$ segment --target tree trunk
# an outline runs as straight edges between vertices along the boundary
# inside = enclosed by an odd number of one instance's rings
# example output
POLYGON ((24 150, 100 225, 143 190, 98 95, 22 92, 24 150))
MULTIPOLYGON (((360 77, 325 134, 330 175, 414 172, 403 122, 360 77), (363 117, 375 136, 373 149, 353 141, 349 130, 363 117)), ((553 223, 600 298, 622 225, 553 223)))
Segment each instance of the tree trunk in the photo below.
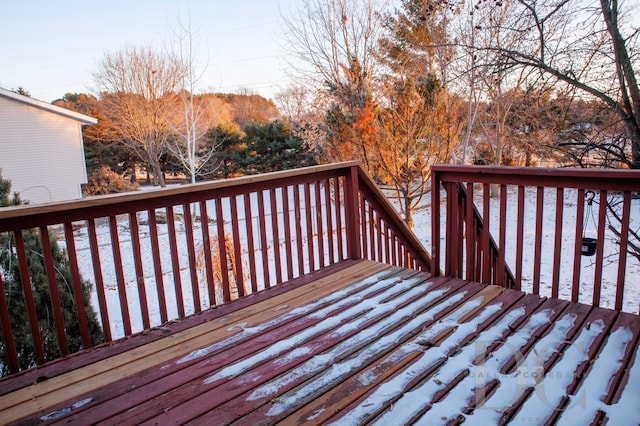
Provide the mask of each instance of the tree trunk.
POLYGON ((621 108, 618 113, 622 115, 631 141, 631 158, 630 167, 636 169, 640 169, 640 90, 629 52, 625 44, 625 39, 622 35, 618 23, 618 4, 617 0, 600 0, 601 6, 602 14, 612 41, 617 69, 617 74, 622 95, 621 108))
POLYGON ((164 176, 159 163, 156 160, 152 165, 152 171, 154 178, 154 184, 158 185, 163 188, 166 187, 164 176))
POLYGON ((411 206, 411 201, 410 197, 406 196, 404 197, 405 209, 405 222, 410 229, 414 228, 413 227, 413 209, 411 206))

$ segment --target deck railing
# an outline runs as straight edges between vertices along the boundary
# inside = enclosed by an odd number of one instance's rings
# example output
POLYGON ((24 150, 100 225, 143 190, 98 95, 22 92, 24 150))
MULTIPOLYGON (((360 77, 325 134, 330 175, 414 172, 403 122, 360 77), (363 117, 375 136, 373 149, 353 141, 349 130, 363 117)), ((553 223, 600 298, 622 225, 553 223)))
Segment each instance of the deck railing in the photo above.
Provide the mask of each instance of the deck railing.
POLYGON ((628 254, 629 250, 637 253, 638 229, 640 225, 640 200, 633 199, 640 190, 640 171, 619 170, 549 169, 529 168, 437 165, 432 167, 432 187, 441 189, 432 193, 432 273, 436 275, 441 271, 445 275, 518 289, 536 294, 638 313, 638 281, 625 280, 630 271, 640 274, 640 259, 628 254))
MULTIPOLYGON (((32 284, 21 287, 21 295, 0 292, 1 349, 5 365, 11 373, 51 360, 45 345, 57 345, 57 356, 65 356, 71 351, 67 342, 70 320, 79 326, 83 349, 96 344, 91 338, 81 288, 86 281, 91 282, 93 303, 102 329, 104 342, 109 342, 259 291, 348 259, 364 258, 421 270, 430 270, 430 260, 425 250, 377 188, 356 163, 350 162, 171 188, 92 198, 57 204, 0 209, 0 236, 7 245, 0 248, 18 264, 20 282, 32 284), (36 310, 33 262, 24 241, 27 234, 38 239, 42 267, 46 274, 45 293, 50 302, 45 310, 53 321, 55 343, 42 339, 44 315, 36 310), (33 361, 20 359, 24 354, 23 347, 16 347, 16 324, 8 310, 16 299, 22 299, 27 310, 33 361), (51 240, 63 247, 72 282, 63 282, 55 269, 51 240), (63 312, 59 295, 62 285, 72 289, 75 312, 63 312)), ((9 279, 9 271, 0 268, 0 286, 9 279)))

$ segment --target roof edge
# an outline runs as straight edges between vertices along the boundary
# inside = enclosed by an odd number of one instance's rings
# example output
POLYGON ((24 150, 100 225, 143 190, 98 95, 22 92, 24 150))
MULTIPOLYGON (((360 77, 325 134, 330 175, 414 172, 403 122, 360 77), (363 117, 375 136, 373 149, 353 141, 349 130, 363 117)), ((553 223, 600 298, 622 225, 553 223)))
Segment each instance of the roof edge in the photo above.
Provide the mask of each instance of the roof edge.
POLYGON ((73 119, 83 124, 95 124, 99 121, 97 119, 80 113, 35 99, 1 88, 0 89, 0 96, 1 96, 32 106, 41 109, 73 119))

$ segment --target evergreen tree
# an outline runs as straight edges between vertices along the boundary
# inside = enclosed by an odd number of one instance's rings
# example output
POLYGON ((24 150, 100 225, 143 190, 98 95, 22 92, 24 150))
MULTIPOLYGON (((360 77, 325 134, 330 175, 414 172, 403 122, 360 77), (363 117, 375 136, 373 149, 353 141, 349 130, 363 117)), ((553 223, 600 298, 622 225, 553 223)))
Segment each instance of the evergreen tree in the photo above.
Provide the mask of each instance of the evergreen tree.
MULTIPOLYGON (((15 242, 11 233, 0 234, 0 266, 12 329, 19 361, 19 369, 32 368, 36 363, 35 353, 18 264, 14 249, 15 242)), ((39 327, 46 361, 59 357, 60 351, 51 306, 51 301, 39 237, 35 230, 27 230, 22 233, 25 247, 39 327)), ((60 248, 53 235, 49 235, 61 306, 69 351, 75 352, 83 348, 72 285, 71 273, 66 252, 60 248)), ((82 280, 83 299, 92 346, 99 343, 103 340, 102 331, 89 299, 91 287, 90 281, 82 280)), ((15 193, 13 199, 9 199, 11 183, 0 175, 0 207, 19 204, 19 198, 15 193)), ((0 350, 0 367, 2 375, 9 374, 6 349, 1 345, 0 350)))
POLYGON ((200 148, 204 151, 203 156, 208 152, 215 151, 203 169, 203 175, 208 179, 224 179, 240 175, 241 171, 238 162, 238 154, 243 148, 242 134, 235 126, 225 125, 218 125, 207 132, 203 146, 200 148))
POLYGON ((315 165, 317 164, 316 154, 303 139, 292 134, 289 128, 285 123, 278 121, 264 123, 253 123, 245 127, 244 148, 239 154, 238 159, 239 164, 245 174, 255 174, 296 168, 315 165))

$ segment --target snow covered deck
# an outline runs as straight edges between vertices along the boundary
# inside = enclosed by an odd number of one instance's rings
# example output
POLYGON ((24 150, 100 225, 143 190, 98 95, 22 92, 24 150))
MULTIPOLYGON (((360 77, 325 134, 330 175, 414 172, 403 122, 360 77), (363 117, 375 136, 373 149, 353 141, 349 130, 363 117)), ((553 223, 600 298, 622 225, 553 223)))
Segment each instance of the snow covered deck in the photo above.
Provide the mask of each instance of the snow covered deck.
POLYGON ((540 424, 547 423, 594 424, 606 419, 610 425, 636 424, 640 415, 640 356, 638 352, 639 316, 467 281, 442 277, 432 278, 426 273, 363 260, 341 262, 309 276, 278 286, 120 342, 3 379, 0 383, 0 418, 2 422, 91 424, 100 422, 132 424, 214 424, 327 423, 348 424, 441 424, 466 422, 474 424, 540 424))

